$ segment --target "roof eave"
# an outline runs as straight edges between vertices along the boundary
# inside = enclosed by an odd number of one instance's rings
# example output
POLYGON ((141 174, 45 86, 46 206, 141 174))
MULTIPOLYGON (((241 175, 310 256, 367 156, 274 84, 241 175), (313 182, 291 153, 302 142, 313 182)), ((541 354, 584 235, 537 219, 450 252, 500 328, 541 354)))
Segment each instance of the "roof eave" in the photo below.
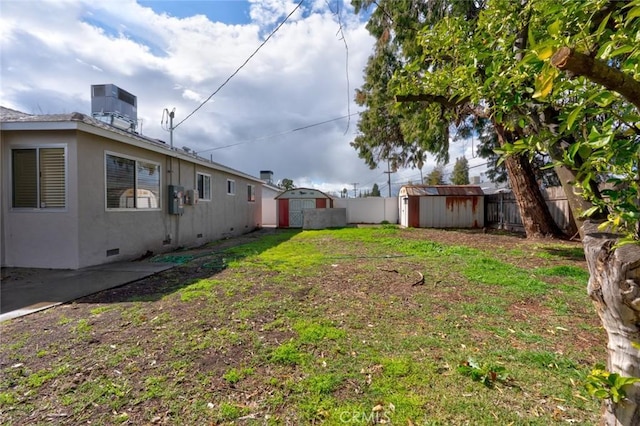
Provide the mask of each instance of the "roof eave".
POLYGON ((0 130, 5 131, 47 131, 76 130, 113 140, 144 149, 183 160, 192 162, 208 168, 235 175, 257 183, 262 184, 264 181, 258 178, 225 166, 221 164, 208 161, 177 151, 165 146, 159 142, 157 146, 151 141, 144 140, 133 135, 129 135, 122 132, 99 127, 83 121, 66 120, 64 121, 8 121, 0 122, 0 130))

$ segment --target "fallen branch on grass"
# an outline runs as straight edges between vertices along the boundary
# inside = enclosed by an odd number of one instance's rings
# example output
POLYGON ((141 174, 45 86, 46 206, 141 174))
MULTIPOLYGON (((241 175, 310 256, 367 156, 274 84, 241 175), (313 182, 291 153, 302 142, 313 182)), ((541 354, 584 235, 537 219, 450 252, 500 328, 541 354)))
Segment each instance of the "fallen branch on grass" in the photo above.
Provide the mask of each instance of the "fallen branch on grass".
POLYGON ((418 271, 415 271, 419 274, 420 278, 419 280, 412 284, 412 286, 423 285, 425 283, 425 279, 422 273, 418 271))

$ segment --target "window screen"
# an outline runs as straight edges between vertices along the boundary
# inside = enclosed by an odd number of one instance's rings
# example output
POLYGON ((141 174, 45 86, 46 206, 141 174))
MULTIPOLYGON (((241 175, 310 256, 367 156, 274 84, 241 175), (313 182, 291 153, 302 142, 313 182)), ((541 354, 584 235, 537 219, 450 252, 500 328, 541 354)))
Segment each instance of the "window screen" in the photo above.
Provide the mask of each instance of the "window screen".
POLYGON ((16 149, 12 150, 12 207, 17 208, 31 208, 35 209, 60 208, 66 208, 66 171, 65 148, 58 147, 54 148, 42 148, 16 149))

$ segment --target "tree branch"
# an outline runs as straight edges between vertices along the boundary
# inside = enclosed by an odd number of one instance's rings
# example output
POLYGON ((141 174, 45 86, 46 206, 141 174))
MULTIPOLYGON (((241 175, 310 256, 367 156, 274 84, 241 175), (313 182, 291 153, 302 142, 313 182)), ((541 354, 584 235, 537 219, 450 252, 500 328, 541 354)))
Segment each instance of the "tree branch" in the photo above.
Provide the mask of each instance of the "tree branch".
POLYGON ((565 46, 559 49, 551 58, 551 64, 560 70, 569 72, 575 75, 583 76, 590 80, 618 93, 640 110, 640 81, 634 80, 633 77, 617 69, 610 66, 604 61, 596 59, 565 46))
POLYGON ((437 103, 442 105, 448 108, 453 108, 464 103, 467 99, 457 102, 453 102, 447 98, 443 96, 439 95, 421 94, 409 94, 407 95, 396 95, 395 98, 396 102, 422 102, 437 103))
POLYGON ((469 103, 469 97, 465 97, 460 99, 450 99, 444 96, 427 94, 409 94, 405 95, 395 95, 396 102, 420 102, 437 103, 450 110, 454 110, 458 107, 458 112, 469 115, 474 115, 483 118, 490 118, 490 114, 488 110, 478 106, 474 106, 469 103))

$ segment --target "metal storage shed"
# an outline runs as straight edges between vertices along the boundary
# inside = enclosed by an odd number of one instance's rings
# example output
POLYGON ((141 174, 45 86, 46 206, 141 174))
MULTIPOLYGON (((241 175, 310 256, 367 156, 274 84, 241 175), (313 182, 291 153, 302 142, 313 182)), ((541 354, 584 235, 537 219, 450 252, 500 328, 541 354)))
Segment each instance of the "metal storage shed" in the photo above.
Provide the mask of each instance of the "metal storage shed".
POLYGON ((316 189, 302 188, 295 188, 284 192, 275 197, 277 201, 277 223, 279 228, 302 228, 304 219, 303 212, 306 209, 333 208, 333 199, 329 196, 321 191, 316 189))
POLYGON ((418 185, 406 185, 400 188, 399 197, 400 225, 406 227, 439 228, 482 228, 484 224, 484 194, 480 186, 462 185, 446 185, 440 186, 418 185))

